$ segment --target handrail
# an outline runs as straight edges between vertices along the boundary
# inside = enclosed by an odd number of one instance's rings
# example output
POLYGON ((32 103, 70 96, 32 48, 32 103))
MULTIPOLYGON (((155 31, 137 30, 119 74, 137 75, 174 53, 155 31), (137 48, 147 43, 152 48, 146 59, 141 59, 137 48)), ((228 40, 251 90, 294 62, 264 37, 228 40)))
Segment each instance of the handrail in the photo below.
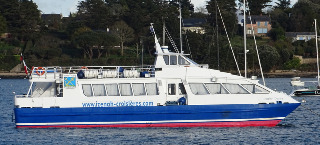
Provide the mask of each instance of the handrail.
POLYGON ((15 95, 15 98, 26 98, 31 97, 31 95, 15 95))
MULTIPOLYGON (((76 74, 81 71, 85 72, 83 73, 87 73, 91 76, 89 76, 85 78, 102 78, 100 77, 106 73, 110 73, 115 74, 116 77, 117 78, 124 78, 124 77, 128 78, 135 77, 140 77, 140 73, 143 73, 148 72, 152 78, 153 76, 154 78, 155 70, 153 65, 149 65, 147 66, 79 66, 59 67, 54 66, 44 67, 34 67, 34 68, 31 72, 31 79, 40 79, 40 78, 45 80, 50 79, 61 79, 63 75, 63 73, 68 74, 76 74), (131 73, 135 73, 135 75, 125 76, 124 75, 124 71, 131 71, 131 73), (43 73, 42 73, 43 70, 45 72, 43 73), (41 70, 39 69, 37 68, 41 68, 41 70), (39 71, 41 71, 41 72, 40 74, 39 71)), ((116 78, 114 77, 108 76, 110 78, 116 78)), ((106 76, 103 78, 107 78, 107 76, 106 76)))

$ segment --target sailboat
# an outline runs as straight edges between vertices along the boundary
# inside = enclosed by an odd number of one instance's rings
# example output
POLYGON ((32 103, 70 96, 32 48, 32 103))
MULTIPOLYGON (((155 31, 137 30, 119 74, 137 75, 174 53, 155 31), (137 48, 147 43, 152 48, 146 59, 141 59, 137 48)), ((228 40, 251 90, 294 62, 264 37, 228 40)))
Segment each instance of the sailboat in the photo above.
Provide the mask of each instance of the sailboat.
POLYGON ((298 96, 320 96, 320 92, 319 71, 319 61, 318 44, 317 27, 317 23, 316 19, 314 19, 316 40, 316 44, 317 62, 317 73, 318 71, 317 77, 317 81, 314 81, 302 82, 299 77, 295 77, 291 79, 291 85, 295 88, 303 87, 304 88, 298 89, 294 89, 294 90, 291 94, 291 95, 298 96), (307 82, 308 83, 313 83, 316 85, 313 85, 306 87, 307 82))

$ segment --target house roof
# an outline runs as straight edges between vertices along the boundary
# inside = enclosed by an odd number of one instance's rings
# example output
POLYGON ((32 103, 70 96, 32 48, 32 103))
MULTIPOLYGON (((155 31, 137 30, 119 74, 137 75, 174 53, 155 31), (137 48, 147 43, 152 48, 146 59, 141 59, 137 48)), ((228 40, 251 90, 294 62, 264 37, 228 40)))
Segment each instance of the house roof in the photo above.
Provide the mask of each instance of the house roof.
POLYGON ((310 35, 314 36, 315 34, 315 32, 286 32, 285 35, 287 37, 297 37, 297 35, 310 35))
POLYGON ((191 18, 187 19, 183 19, 183 27, 200 27, 204 24, 206 23, 206 19, 202 18, 191 18))
MULTIPOLYGON (((251 16, 252 24, 256 24, 256 22, 258 22, 265 21, 263 22, 267 21, 270 22, 271 21, 270 17, 269 17, 265 15, 253 15, 251 16)), ((251 24, 251 22, 249 16, 246 17, 246 22, 247 24, 251 24)))

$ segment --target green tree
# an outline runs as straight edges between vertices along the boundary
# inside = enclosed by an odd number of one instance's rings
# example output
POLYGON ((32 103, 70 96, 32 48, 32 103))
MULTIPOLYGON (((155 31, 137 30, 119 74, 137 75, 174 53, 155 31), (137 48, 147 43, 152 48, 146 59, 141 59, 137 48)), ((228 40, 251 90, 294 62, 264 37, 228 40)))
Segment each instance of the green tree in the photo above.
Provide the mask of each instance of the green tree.
POLYGON ((269 45, 261 45, 263 46, 259 46, 259 48, 258 48, 260 52, 260 58, 262 63, 262 67, 265 71, 269 71, 276 65, 279 60, 280 56, 276 49, 276 48, 273 47, 269 45))
MULTIPOLYGON (((150 23, 157 23, 154 21, 152 21, 153 17, 152 15, 157 9, 161 9, 160 4, 158 8, 157 6, 155 5, 160 3, 155 3, 151 0, 137 0, 133 1, 131 0, 126 0, 126 6, 128 9, 124 15, 121 21, 124 21, 128 25, 134 30, 136 35, 135 40, 138 40, 138 36, 146 35, 148 33, 146 30, 148 27, 150 23)), ((159 19, 161 22, 161 16, 156 19, 159 19)))
POLYGON ((19 28, 20 24, 20 6, 20 2, 17 0, 0 0, 1 5, 0 6, 0 14, 6 19, 8 32, 12 33, 16 31, 15 30, 19 28))
POLYGON ((304 43, 306 43, 306 44, 304 48, 305 52, 304 56, 307 57, 311 57, 316 58, 317 55, 316 50, 316 44, 315 40, 317 39, 312 39, 310 40, 304 43))
POLYGON ((297 69, 301 66, 300 59, 297 57, 293 57, 293 59, 285 63, 285 69, 289 69, 287 70, 293 69, 297 69))
POLYGON ((134 30, 130 27, 123 21, 118 21, 120 22, 116 22, 112 27, 111 30, 113 34, 117 37, 120 43, 121 53, 122 57, 124 54, 124 43, 127 42, 131 42, 134 38, 134 30))
MULTIPOLYGON (((220 9, 223 20, 226 26, 226 30, 228 31, 229 35, 229 36, 233 36, 237 30, 237 25, 236 8, 236 4, 234 0, 217 0, 217 3, 220 9)), ((220 34, 225 34, 223 27, 224 28, 219 12, 220 11, 215 10, 217 9, 217 7, 215 1, 216 0, 211 0, 209 1, 208 2, 207 8, 209 15, 208 22, 210 22, 210 25, 214 27, 217 22, 220 31, 220 34), (216 11, 217 11, 218 15, 217 13, 218 19, 216 23, 216 20, 216 11)), ((213 28, 208 28, 211 29, 213 28)))
POLYGON ((78 22, 83 24, 88 27, 89 27, 94 30, 105 30, 112 25, 112 20, 109 12, 110 12, 106 4, 103 0, 84 0, 86 1, 81 1, 78 6, 78 10, 76 18, 78 21, 78 22))
POLYGON ((4 34, 7 30, 7 23, 4 17, 0 14, 0 36, 3 32, 4 34))
POLYGON ((83 28, 78 31, 77 35, 74 36, 74 42, 82 49, 84 53, 84 57, 88 56, 91 61, 95 55, 98 59, 107 51, 110 46, 112 46, 116 45, 118 41, 114 36, 110 34, 105 31, 96 31, 88 30, 84 28, 83 28))
POLYGON ((290 8, 290 0, 278 0, 278 2, 275 2, 276 4, 275 8, 279 8, 283 10, 290 8))
POLYGON ((98 60, 102 55, 102 54, 106 53, 108 48, 117 44, 118 44, 118 39, 112 35, 108 33, 105 31, 99 31, 97 32, 96 33, 97 37, 98 37, 97 41, 97 45, 96 45, 98 53, 97 58, 98 56, 98 60))
POLYGON ((320 1, 318 0, 308 0, 311 2, 315 4, 316 4, 320 5, 320 1))
POLYGON ((33 1, 26 0, 22 0, 20 5, 20 26, 18 30, 19 35, 20 35, 22 40, 25 41, 23 52, 26 48, 26 44, 27 46, 28 41, 31 41, 33 45, 34 45, 37 38, 39 38, 40 27, 39 26, 41 21, 40 18, 40 11, 37 6, 33 1))
POLYGON ((291 40, 290 40, 280 39, 282 40, 275 41, 273 45, 277 50, 280 56, 280 58, 277 64, 279 66, 283 66, 285 62, 289 61, 293 56, 293 47, 291 43, 291 40))
POLYGON ((284 32, 283 28, 279 27, 278 28, 274 28, 270 30, 268 34, 271 38, 271 39, 275 41, 280 40, 284 40, 285 38, 285 30, 284 32))
POLYGON ((205 47, 205 43, 204 36, 200 34, 193 32, 187 31, 188 43, 191 50, 191 52, 188 52, 192 54, 192 57, 195 61, 203 63, 205 57, 209 55, 206 49, 204 49, 205 47))
POLYGON ((273 28, 277 28, 282 27, 285 31, 288 30, 289 24, 289 13, 288 15, 285 11, 281 10, 283 9, 275 8, 270 14, 272 26, 273 28))
POLYGON ((292 13, 290 17, 290 26, 289 31, 296 32, 313 32, 314 30, 314 26, 312 26, 314 19, 320 19, 320 14, 319 16, 320 10, 320 5, 318 4, 313 3, 309 1, 298 1, 293 7, 292 9, 292 13))
POLYGON ((105 0, 105 2, 108 8, 109 12, 112 17, 112 20, 115 21, 119 21, 126 13, 129 9, 127 5, 126 4, 126 0, 105 0))
MULTIPOLYGON (((271 5, 268 4, 273 1, 271 0, 247 0, 248 5, 250 10, 251 15, 258 15, 263 14, 262 10, 267 7, 271 5)), ((238 1, 241 3, 243 3, 243 1, 241 0, 238 1)))
POLYGON ((92 31, 86 31, 88 32, 84 32, 75 37, 75 41, 78 46, 83 49, 84 53, 84 56, 88 56, 90 60, 92 60, 94 53, 93 51, 95 46, 99 43, 98 39, 100 38, 96 35, 96 33, 92 31))
POLYGON ((191 2, 190 0, 172 0, 170 3, 170 5, 174 6, 178 8, 179 6, 179 2, 181 5, 181 9, 182 17, 185 18, 189 18, 191 15, 192 14, 194 13, 194 6, 191 2))
POLYGON ((24 46, 22 51, 24 51, 26 48, 28 42, 31 41, 33 45, 35 44, 35 40, 39 37, 40 27, 40 12, 37 7, 37 6, 33 1, 25 0, 0 0, 1 5, 0 6, 0 11, 3 17, 5 17, 7 24, 7 28, 8 32, 12 34, 14 37, 24 42, 24 46))
POLYGON ((55 57, 57 57, 61 56, 62 52, 62 50, 60 47, 61 40, 58 38, 49 34, 47 34, 40 37, 40 38, 36 40, 34 47, 29 51, 32 51, 27 53, 32 53, 29 55, 33 55, 32 54, 37 56, 37 59, 44 59, 49 60, 55 57))

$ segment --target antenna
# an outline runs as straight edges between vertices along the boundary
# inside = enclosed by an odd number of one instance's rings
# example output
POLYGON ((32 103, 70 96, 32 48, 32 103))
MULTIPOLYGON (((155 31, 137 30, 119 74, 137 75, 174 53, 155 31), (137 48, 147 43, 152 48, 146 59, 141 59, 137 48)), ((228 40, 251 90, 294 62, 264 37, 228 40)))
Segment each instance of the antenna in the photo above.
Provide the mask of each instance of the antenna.
POLYGON ((317 75, 318 82, 318 86, 320 86, 319 77, 319 58, 318 45, 317 30, 317 19, 314 19, 315 25, 315 29, 316 41, 316 45, 317 59, 317 69, 318 77, 317 75))
POLYGON ((218 12, 217 0, 215 0, 216 8, 216 36, 217 42, 216 40, 217 52, 217 58, 218 66, 218 70, 220 70, 220 66, 219 55, 220 57, 219 50, 219 38, 218 25, 217 12, 218 14, 217 10, 218 12))
POLYGON ((179 1, 179 13, 180 27, 180 52, 183 53, 182 46, 182 22, 181 9, 181 1, 179 1))
POLYGON ((244 14, 244 24, 243 22, 244 28, 244 50, 245 64, 245 76, 243 77, 247 78, 247 58, 246 53, 247 55, 246 44, 246 2, 247 1, 243 0, 243 4, 244 14))

